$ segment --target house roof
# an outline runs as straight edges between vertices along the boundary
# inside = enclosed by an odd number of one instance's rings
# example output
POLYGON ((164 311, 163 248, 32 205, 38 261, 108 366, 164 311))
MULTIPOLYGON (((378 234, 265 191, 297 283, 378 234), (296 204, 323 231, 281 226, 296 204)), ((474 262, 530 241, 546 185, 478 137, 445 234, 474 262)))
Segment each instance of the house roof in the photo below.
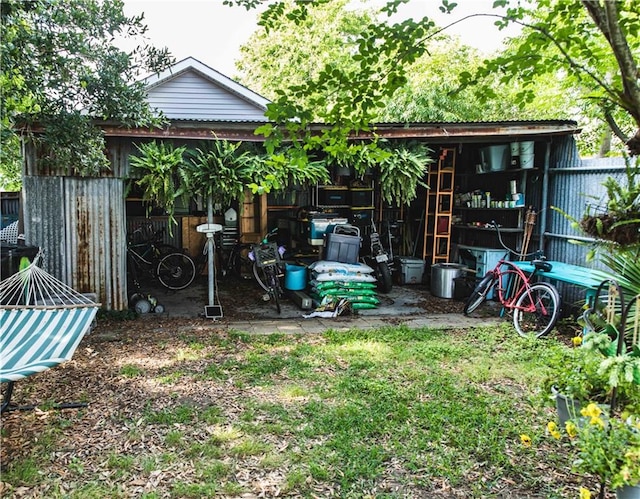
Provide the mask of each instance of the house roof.
POLYGON ((170 120, 180 120, 214 122, 252 121, 259 122, 266 122, 265 112, 269 101, 265 98, 194 58, 189 57, 158 73, 147 77, 142 82, 147 88, 148 101, 151 107, 159 111, 170 120))
MULTIPOLYGON (((266 140, 263 136, 254 134, 255 130, 268 121, 264 114, 270 101, 194 58, 188 57, 164 71, 144 79, 151 107, 160 110, 171 123, 156 129, 140 128, 126 129, 114 123, 102 123, 105 135, 154 138, 212 139, 212 131, 218 139, 253 141, 259 142, 266 140)), ((574 120, 529 120, 523 121, 462 122, 394 123, 379 123, 371 125, 374 132, 353 133, 352 138, 366 140, 375 135, 389 139, 416 139, 441 143, 484 142, 523 140, 579 133, 580 129, 574 120)), ((312 132, 319 133, 329 125, 317 123, 310 126, 312 132)))

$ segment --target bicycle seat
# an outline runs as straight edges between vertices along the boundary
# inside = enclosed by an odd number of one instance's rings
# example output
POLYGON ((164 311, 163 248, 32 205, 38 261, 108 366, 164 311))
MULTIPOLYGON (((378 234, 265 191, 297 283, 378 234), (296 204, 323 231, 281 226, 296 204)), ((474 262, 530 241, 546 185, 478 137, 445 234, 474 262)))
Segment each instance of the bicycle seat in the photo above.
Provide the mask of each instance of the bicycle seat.
POLYGON ((548 262, 546 260, 540 259, 536 259, 532 261, 532 263, 536 270, 542 271, 544 272, 548 272, 552 270, 552 265, 548 262))

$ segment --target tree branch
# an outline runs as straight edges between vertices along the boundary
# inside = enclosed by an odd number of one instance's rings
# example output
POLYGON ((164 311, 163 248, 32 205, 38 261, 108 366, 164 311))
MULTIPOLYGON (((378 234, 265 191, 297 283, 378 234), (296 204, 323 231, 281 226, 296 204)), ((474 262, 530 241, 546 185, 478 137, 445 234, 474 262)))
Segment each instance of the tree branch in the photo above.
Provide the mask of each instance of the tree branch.
POLYGON ((618 125, 610 110, 605 108, 603 112, 605 119, 611 130, 623 143, 626 143, 629 139, 628 135, 623 132, 618 125))
POLYGON ((608 42, 617 61, 621 74, 624 92, 620 97, 624 104, 624 108, 632 115, 636 122, 640 127, 640 88, 638 80, 638 69, 620 24, 617 9, 617 2, 611 1, 605 1, 601 4, 599 0, 580 0, 585 8, 608 42))

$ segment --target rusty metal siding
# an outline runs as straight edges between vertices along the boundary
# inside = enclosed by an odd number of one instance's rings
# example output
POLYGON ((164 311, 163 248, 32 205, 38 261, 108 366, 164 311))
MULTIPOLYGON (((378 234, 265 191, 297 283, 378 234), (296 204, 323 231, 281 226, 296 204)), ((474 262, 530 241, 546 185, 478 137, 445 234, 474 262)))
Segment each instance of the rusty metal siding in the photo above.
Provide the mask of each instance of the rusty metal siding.
POLYGON ((26 243, 42 247, 45 255, 44 267, 53 275, 79 291, 96 293, 104 308, 110 310, 121 310, 127 307, 126 269, 125 209, 123 184, 122 179, 62 177, 25 177, 23 183, 25 206, 25 231, 26 243))

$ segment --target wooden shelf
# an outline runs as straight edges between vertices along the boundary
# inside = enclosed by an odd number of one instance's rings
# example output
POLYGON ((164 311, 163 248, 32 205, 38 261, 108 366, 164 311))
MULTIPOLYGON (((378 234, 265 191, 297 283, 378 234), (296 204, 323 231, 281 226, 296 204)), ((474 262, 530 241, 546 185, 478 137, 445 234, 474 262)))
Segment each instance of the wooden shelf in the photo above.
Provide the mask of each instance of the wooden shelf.
MULTIPOLYGON (((451 226, 456 229, 465 230, 485 231, 490 232, 496 232, 496 228, 488 228, 469 225, 455 225, 451 226)), ((520 228, 516 228, 500 227, 500 232, 509 233, 522 233, 524 229, 520 228)))
POLYGON ((507 169, 503 170, 487 171, 479 173, 473 172, 459 172, 458 175, 464 176, 487 175, 498 174, 521 173, 533 171, 537 171, 539 170, 538 166, 533 168, 529 168, 507 169))
POLYGON ((485 211, 512 211, 523 210, 525 209, 524 205, 519 207, 499 208, 491 208, 483 207, 479 208, 467 207, 454 207, 454 211, 457 210, 462 210, 485 211))

